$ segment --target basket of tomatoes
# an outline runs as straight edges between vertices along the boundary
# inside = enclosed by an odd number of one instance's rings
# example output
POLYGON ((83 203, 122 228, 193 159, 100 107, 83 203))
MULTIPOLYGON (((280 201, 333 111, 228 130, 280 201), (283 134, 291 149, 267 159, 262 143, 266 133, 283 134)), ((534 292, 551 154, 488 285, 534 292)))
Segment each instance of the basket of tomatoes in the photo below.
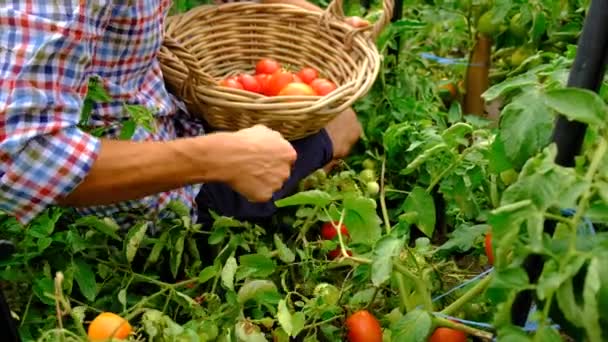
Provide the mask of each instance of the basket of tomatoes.
POLYGON ((341 0, 334 0, 324 12, 317 12, 286 4, 262 4, 250 2, 238 2, 212 6, 204 5, 167 19, 163 44, 158 55, 167 89, 184 102, 191 114, 201 116, 212 128, 220 130, 237 130, 261 124, 278 131, 287 139, 294 140, 314 134, 369 91, 380 70, 381 59, 374 40, 390 20, 394 0, 385 0, 381 17, 373 24, 357 28, 348 24, 343 13, 341 0))

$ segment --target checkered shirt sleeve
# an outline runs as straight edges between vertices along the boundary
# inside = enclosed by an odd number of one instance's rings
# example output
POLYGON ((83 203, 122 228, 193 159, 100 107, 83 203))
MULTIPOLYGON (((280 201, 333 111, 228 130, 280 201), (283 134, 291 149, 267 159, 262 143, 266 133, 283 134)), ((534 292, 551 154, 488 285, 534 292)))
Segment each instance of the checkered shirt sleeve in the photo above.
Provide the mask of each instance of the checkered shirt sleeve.
POLYGON ((48 206, 54 204, 59 197, 69 194, 86 176, 99 152, 101 142, 77 127, 86 90, 87 82, 85 71, 91 60, 95 24, 90 17, 100 21, 103 13, 84 13, 95 7, 86 5, 87 1, 53 0, 24 1, 10 0, 0 4, 0 209, 15 216, 21 223, 27 223, 48 206))

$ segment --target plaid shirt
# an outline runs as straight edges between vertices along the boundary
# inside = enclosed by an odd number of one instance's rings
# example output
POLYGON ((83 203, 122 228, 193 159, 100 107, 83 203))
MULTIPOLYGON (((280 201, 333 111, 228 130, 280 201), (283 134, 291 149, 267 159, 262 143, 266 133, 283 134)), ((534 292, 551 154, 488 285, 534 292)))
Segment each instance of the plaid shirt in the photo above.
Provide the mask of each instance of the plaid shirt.
MULTIPOLYGON (((46 208, 55 204, 59 196, 68 194, 83 181, 99 153, 100 140, 82 131, 78 127, 89 78, 98 75, 114 101, 94 105, 88 125, 107 128, 106 138, 116 138, 120 131, 119 123, 129 116, 123 109, 124 104, 142 105, 155 112, 156 131, 151 133, 141 128, 137 129, 132 139, 139 141, 156 141, 203 134, 203 128, 180 110, 179 102, 166 91, 156 56, 162 41, 164 21, 172 0, 135 0, 125 1, 103 0, 4 0, 0 7, 0 209, 17 217, 24 225, 46 208)), ((180 200, 192 208, 193 219, 196 213, 194 200, 200 186, 189 186, 134 201, 82 209, 80 213, 113 216, 121 212, 158 213, 170 200, 180 200)))

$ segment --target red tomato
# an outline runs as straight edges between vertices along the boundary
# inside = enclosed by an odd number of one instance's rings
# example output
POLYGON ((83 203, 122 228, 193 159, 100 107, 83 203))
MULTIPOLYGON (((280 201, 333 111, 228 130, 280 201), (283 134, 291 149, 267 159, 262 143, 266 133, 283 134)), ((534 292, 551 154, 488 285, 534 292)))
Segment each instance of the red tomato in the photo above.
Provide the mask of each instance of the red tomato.
POLYGON ((381 326, 378 320, 370 313, 366 310, 360 310, 349 317, 346 321, 346 327, 348 332, 347 339, 350 342, 382 342, 383 339, 381 326))
POLYGON ((330 93, 336 89, 336 85, 332 82, 326 79, 318 78, 311 82, 311 86, 319 96, 324 96, 330 93))
POLYGON ((299 71, 297 75, 304 83, 309 84, 316 79, 317 79, 318 75, 318 71, 312 68, 303 68, 303 69, 299 71))
POLYGON ((315 91, 307 84, 303 83, 292 82, 287 85, 279 92, 278 96, 301 96, 299 95, 308 96, 312 96, 316 95, 315 91))
POLYGON ((464 332, 454 329, 444 327, 440 327, 435 329, 434 333, 430 336, 429 342, 466 342, 467 340, 466 334, 464 332))
POLYGON ((255 76, 255 77, 258 82, 260 86, 260 93, 265 94, 266 94, 268 86, 269 78, 270 80, 270 75, 266 74, 259 74, 255 76))
POLYGON ((244 89, 242 84, 234 77, 230 77, 219 82, 220 86, 237 89, 244 89))
POLYGON ((494 260, 492 244, 492 236, 491 232, 488 232, 485 237, 485 251, 488 258, 488 261, 490 265, 493 265, 494 264, 494 260))
MULTIPOLYGON (((331 222, 327 222, 322 225, 321 231, 321 235, 323 239, 328 240, 332 240, 337 237, 337 230, 331 222)), ((341 234, 346 237, 350 237, 348 230, 346 226, 347 225, 342 224, 340 227, 341 234)), ((338 225, 338 222, 334 222, 334 224, 338 225)))
POLYGON ((238 77, 239 82, 241 83, 244 89, 245 90, 256 93, 260 93, 261 91, 261 86, 257 79, 253 76, 248 74, 243 74, 238 77))
POLYGON ((289 72, 279 70, 270 76, 267 87, 266 91, 266 95, 275 96, 279 94, 284 87, 293 82, 293 74, 289 72))
POLYGON ((264 58, 257 62, 256 67, 256 74, 272 74, 280 70, 281 66, 278 62, 272 59, 268 58, 264 58))
MULTIPOLYGON (((341 256, 341 251, 340 247, 337 247, 337 248, 329 252, 328 253, 328 259, 332 260, 337 258, 337 257, 341 256)), ((354 254, 349 250, 346 251, 348 256, 352 256, 354 254)))

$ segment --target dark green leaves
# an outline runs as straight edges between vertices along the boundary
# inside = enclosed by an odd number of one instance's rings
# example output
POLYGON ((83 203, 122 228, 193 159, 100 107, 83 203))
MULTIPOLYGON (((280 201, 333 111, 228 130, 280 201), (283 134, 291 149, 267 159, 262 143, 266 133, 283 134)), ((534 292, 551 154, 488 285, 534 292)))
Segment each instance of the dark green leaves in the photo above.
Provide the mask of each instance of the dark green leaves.
POLYGON ((91 266, 83 260, 78 259, 73 260, 73 265, 75 269, 74 276, 81 292, 86 299, 92 302, 95 299, 97 291, 97 286, 95 276, 91 266))
POLYGON ((436 215, 434 202, 432 196, 426 192, 422 187, 415 187, 411 192, 403 204, 402 209, 408 216, 408 223, 414 224, 428 237, 432 237, 435 227, 436 215))
POLYGON ((372 284, 377 287, 381 285, 390 278, 393 267, 393 257, 398 255, 405 242, 392 236, 385 236, 378 241, 374 250, 372 266, 372 284))

